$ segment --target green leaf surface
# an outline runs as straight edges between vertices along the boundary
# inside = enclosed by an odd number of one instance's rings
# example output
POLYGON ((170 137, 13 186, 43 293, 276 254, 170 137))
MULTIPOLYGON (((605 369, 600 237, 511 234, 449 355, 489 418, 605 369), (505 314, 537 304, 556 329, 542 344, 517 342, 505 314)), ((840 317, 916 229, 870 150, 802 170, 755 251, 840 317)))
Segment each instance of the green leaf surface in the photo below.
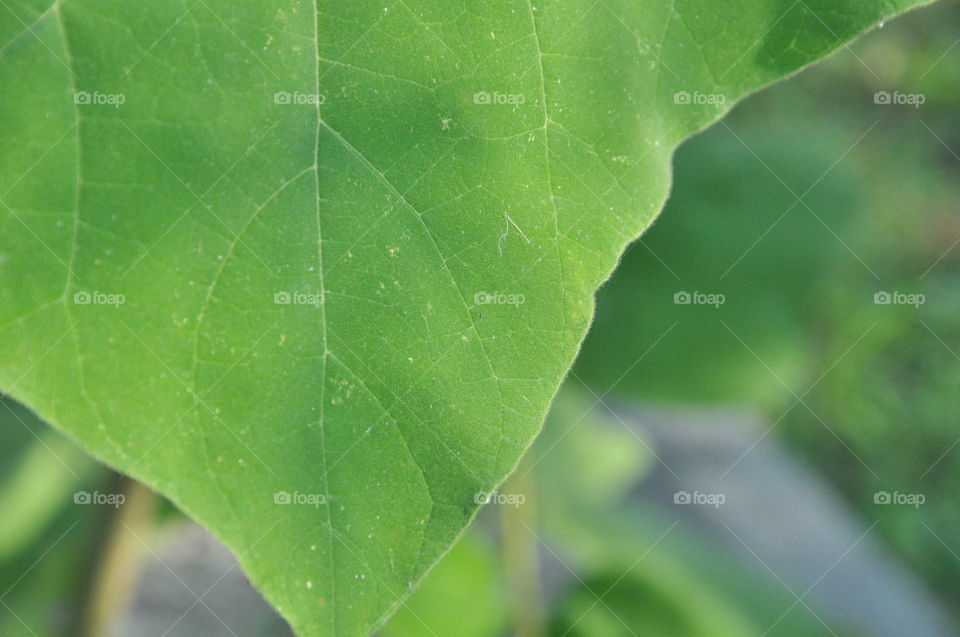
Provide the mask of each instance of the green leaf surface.
POLYGON ((736 99, 834 50, 858 33, 923 0, 707 0, 437 1, 175 0, 153 3, 96 0, 3 0, 0 11, 0 386, 98 457, 164 493, 230 545, 254 582, 302 635, 364 635, 382 623, 468 525, 481 492, 489 492, 509 473, 532 440, 589 324, 595 288, 611 273, 623 248, 652 222, 670 190, 670 155, 679 142, 723 114, 736 99))

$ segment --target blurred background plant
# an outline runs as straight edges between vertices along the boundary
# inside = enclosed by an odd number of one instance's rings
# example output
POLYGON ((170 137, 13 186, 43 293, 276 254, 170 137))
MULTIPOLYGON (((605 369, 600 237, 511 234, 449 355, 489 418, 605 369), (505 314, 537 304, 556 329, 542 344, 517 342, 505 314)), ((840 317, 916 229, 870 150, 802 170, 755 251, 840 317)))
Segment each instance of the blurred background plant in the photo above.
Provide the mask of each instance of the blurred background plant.
MULTIPOLYGON (((960 484, 960 286, 955 285, 960 268, 960 133, 956 111, 960 100, 960 3, 943 2, 870 34, 824 63, 749 99, 722 122, 683 145, 676 158, 674 192, 660 220, 626 254, 617 272, 599 293, 596 321, 539 441, 501 494, 523 495, 523 504, 494 503, 381 632, 391 636, 661 635, 703 637, 746 635, 898 635, 896 615, 912 624, 911 635, 955 635, 960 587, 960 484), (879 91, 924 96, 923 105, 877 103, 879 91), (697 304, 695 295, 712 295, 716 305, 697 304)), ((3 636, 114 635, 278 635, 282 625, 244 584, 230 557, 217 551, 169 505, 120 509, 84 499, 84 494, 121 494, 145 502, 143 493, 104 470, 20 406, 0 402, 0 632, 3 636)))

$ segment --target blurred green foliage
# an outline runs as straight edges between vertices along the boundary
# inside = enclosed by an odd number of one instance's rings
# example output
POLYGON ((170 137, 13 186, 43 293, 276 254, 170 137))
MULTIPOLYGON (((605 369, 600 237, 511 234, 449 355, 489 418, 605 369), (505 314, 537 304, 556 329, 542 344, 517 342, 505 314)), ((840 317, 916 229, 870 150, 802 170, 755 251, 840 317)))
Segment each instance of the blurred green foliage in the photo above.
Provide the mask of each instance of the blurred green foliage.
MULTIPOLYGON (((960 485, 960 401, 960 286, 956 285, 960 271, 960 181, 960 130, 955 123, 960 99, 960 68, 957 64, 955 27, 960 10, 953 2, 936 12, 915 14, 881 38, 871 39, 861 48, 864 61, 882 75, 880 79, 862 76, 861 94, 883 85, 895 86, 907 78, 919 78, 904 90, 924 93, 927 102, 919 109, 878 109, 881 131, 856 158, 868 173, 870 188, 859 216, 856 249, 880 277, 843 263, 818 303, 814 325, 821 345, 813 353, 818 368, 833 364, 863 333, 868 333, 809 396, 810 407, 838 433, 840 440, 828 432, 805 410, 795 410, 784 423, 784 432, 841 489, 867 520, 880 520, 878 531, 914 570, 950 605, 960 596, 960 503, 955 495, 960 485), (921 307, 873 305, 861 301, 877 290, 924 294, 926 302, 921 307), (873 493, 882 491, 924 495, 927 501, 919 508, 874 505, 873 493)), ((822 100, 843 83, 850 60, 844 66, 828 65, 830 84, 816 87, 806 80, 801 87, 822 100)), ((858 113, 843 111, 834 117, 855 118, 858 113)))
POLYGON ((757 356, 786 382, 798 378, 807 348, 805 327, 811 316, 811 301, 821 283, 847 254, 834 232, 849 240, 847 227, 857 200, 856 183, 841 166, 831 171, 831 164, 859 134, 847 140, 831 132, 797 134, 749 120, 731 125, 719 124, 680 149, 676 158, 674 191, 665 211, 649 232, 629 250, 616 274, 600 292, 596 319, 574 372, 602 390, 615 384, 616 393, 683 402, 768 401, 781 399, 783 388, 773 374, 757 363, 757 356), (677 304, 675 294, 723 294, 722 305, 677 304), (801 204, 795 197, 809 190, 801 204))
POLYGON ((960 484, 960 288, 956 283, 960 268, 960 129, 955 125, 960 89, 956 27, 960 9, 955 2, 906 17, 814 70, 755 97, 726 120, 684 146, 677 155, 674 194, 659 221, 631 251, 600 295, 598 316, 574 372, 600 393, 616 382, 610 396, 632 396, 660 402, 739 403, 762 409, 776 430, 825 474, 868 523, 878 519, 877 533, 947 602, 960 596, 960 504, 954 495, 960 484), (728 301, 718 309, 673 305, 671 292, 693 290, 724 293, 728 301), (875 91, 923 93, 926 102, 920 107, 875 104, 875 91), (878 491, 925 495, 921 508, 873 504, 878 491), (873 299, 878 292, 925 295, 923 305, 877 305, 873 299), (813 184, 805 205, 789 206, 813 184))
POLYGON ((93 507, 74 506, 74 494, 84 486, 94 485, 105 472, 89 457, 27 410, 0 396, 0 516, 0 599, 4 608, 0 608, 0 635, 14 637, 44 637, 63 634, 77 608, 76 603, 82 594, 82 576, 87 559, 85 544, 96 526, 97 513, 93 507))
POLYGON ((502 570, 497 549, 482 533, 469 534, 451 549, 445 558, 441 560, 411 599, 401 606, 383 631, 384 637, 417 637, 424 634, 457 635, 464 637, 490 637, 501 634, 507 626, 506 604, 504 599, 502 570))

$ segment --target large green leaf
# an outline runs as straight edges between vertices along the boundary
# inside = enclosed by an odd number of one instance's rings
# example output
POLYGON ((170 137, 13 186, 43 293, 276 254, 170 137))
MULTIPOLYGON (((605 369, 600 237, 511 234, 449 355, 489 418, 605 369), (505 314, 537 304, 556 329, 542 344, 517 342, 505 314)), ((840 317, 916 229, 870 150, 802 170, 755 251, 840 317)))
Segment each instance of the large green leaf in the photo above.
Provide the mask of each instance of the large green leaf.
POLYGON ((623 248, 653 220, 668 193, 670 154, 680 141, 719 116, 739 97, 834 50, 857 33, 924 0, 696 0, 438 1, 179 0, 145 3, 97 0, 2 0, 0 27, 0 389, 21 400, 101 459, 162 491, 231 546, 255 583, 302 635, 365 635, 382 622, 466 527, 481 498, 509 473, 534 436, 590 322, 594 291, 613 269, 623 248))

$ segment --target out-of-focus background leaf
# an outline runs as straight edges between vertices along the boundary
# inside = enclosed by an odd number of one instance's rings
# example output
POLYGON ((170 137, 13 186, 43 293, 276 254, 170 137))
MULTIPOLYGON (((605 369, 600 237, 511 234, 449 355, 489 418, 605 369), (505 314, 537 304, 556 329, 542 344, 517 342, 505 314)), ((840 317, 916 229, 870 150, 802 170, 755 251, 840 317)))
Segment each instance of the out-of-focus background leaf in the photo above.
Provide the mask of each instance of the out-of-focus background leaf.
POLYGON ((73 497, 83 484, 96 483, 97 475, 105 473, 96 463, 26 410, 10 400, 0 397, 0 602, 0 634, 14 637, 54 635, 65 629, 76 601, 81 595, 78 585, 85 558, 82 544, 74 540, 88 533, 96 526, 95 511, 73 506, 73 497))
POLYGON ((596 320, 575 369, 575 374, 599 390, 612 387, 616 395, 682 402, 776 401, 784 389, 733 334, 749 335, 751 348, 783 379, 798 380, 802 375, 813 301, 835 267, 849 256, 831 230, 849 242, 858 193, 848 165, 833 169, 804 199, 817 216, 796 203, 795 195, 807 191, 858 136, 829 130, 813 133, 752 120, 715 126, 678 152, 675 190, 663 215, 645 236, 631 247, 618 271, 601 292, 596 320), (675 294, 723 294, 723 305, 677 305, 675 294))
POLYGON ((955 35, 949 32, 958 15, 956 3, 912 17, 856 45, 854 54, 842 54, 821 67, 756 97, 727 120, 680 149, 674 195, 660 220, 628 254, 618 272, 601 293, 598 316, 574 373, 599 392, 617 382, 610 394, 656 401, 747 404, 762 409, 779 434, 829 478, 866 520, 880 519, 877 531, 947 601, 960 595, 960 516, 958 510, 960 391, 960 248, 960 129, 955 125, 960 94, 955 35), (727 303, 718 309, 673 305, 672 293, 681 290, 724 293, 727 303), (921 509, 875 506, 873 493, 883 491, 926 495, 921 509), (874 104, 874 92, 880 90, 922 94, 926 100, 919 108, 874 104), (921 306, 874 304, 874 294, 885 291, 925 295, 921 306), (658 345, 650 347, 674 324, 658 345))

